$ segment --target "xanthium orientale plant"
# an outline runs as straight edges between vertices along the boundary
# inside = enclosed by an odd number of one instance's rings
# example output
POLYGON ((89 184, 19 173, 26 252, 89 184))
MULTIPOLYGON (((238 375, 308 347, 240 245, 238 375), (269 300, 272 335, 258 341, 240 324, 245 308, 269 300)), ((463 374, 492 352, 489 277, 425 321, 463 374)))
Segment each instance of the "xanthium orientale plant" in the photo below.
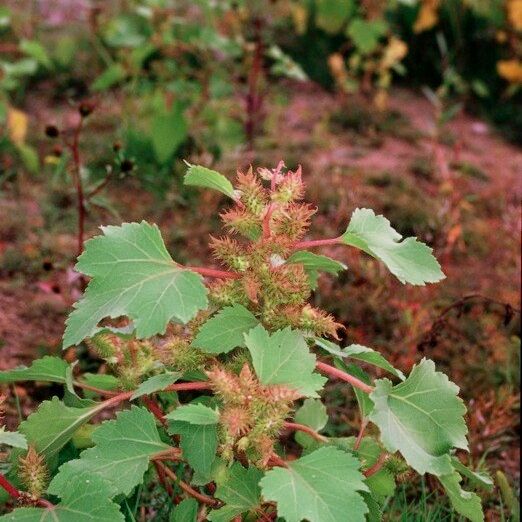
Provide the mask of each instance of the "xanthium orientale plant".
POLYGON ((315 208, 302 201, 305 192, 300 170, 287 172, 282 162, 277 168, 238 173, 236 188, 220 173, 198 166, 190 166, 184 183, 216 190, 232 199, 232 206, 221 214, 226 234, 211 240, 210 247, 223 269, 185 267, 172 260, 156 226, 144 222, 102 227, 103 234, 87 241, 76 270, 91 278, 84 295, 68 318, 63 348, 84 343, 104 361, 110 373, 78 375, 67 361, 49 355, 28 366, 0 373, 0 383, 26 380, 55 382, 64 385, 63 397, 45 401, 14 432, 0 431, 0 444, 11 447, 9 471, 0 476, 0 486, 21 505, 0 518, 6 521, 127 521, 126 500, 144 480, 161 484, 173 501, 169 520, 227 522, 263 520, 334 522, 381 520, 381 504, 414 472, 436 476, 456 511, 473 522, 484 520, 479 495, 461 488, 462 478, 474 486, 489 489, 493 482, 485 475, 466 468, 456 456, 456 450, 467 450, 465 408, 456 386, 427 359, 420 361, 406 377, 378 352, 362 345, 338 346, 341 327, 330 314, 309 304, 320 271, 334 275, 347 268, 340 262, 309 250, 324 245, 353 246, 381 261, 403 283, 422 285, 445 278, 430 248, 413 237, 402 239, 385 218, 367 209, 355 209, 345 233, 334 239, 304 240, 315 208), (329 418, 320 397, 328 377, 352 386, 360 409, 361 429, 355 436, 339 438, 321 435, 329 418), (95 423, 97 414, 131 403, 111 420, 95 423), (386 372, 390 377, 372 380, 359 364, 386 372))

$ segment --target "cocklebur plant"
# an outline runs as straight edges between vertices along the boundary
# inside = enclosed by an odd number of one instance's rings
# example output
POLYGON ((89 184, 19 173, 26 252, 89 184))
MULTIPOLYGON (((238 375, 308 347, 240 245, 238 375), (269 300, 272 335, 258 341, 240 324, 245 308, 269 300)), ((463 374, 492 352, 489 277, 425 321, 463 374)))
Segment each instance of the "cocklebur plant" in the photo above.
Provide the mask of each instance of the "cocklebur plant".
POLYGON ((220 522, 262 520, 325 522, 381 520, 381 507, 399 482, 409 480, 414 472, 436 476, 456 511, 474 522, 484 520, 479 495, 461 488, 461 480, 486 489, 493 485, 488 477, 464 467, 455 452, 467 449, 465 411, 456 386, 426 358, 405 375, 378 352, 362 345, 339 346, 341 327, 326 311, 313 307, 309 301, 320 271, 335 275, 347 266, 310 250, 326 245, 345 245, 358 248, 386 265, 401 282, 420 286, 445 278, 430 248, 412 237, 403 240, 386 219, 367 209, 355 209, 345 232, 335 239, 305 240, 315 208, 305 202, 301 170, 287 171, 282 162, 274 169, 239 172, 235 188, 225 176, 201 166, 189 166, 184 183, 216 190, 231 198, 232 206, 221 213, 225 234, 211 239, 210 246, 222 269, 182 266, 170 258, 157 227, 145 222, 103 227, 102 234, 87 241, 76 270, 91 278, 84 295, 66 321, 64 349, 85 342, 106 364, 111 373, 78 375, 70 364, 56 357, 44 357, 28 367, 0 373, 0 382, 47 381, 65 385, 63 398, 52 397, 21 423, 17 433, 0 432, 0 443, 13 446, 10 470, 0 477, 0 485, 21 504, 0 520, 130 521, 127 500, 144 480, 159 482, 171 499, 170 520, 220 522), (328 378, 342 381, 353 388, 360 410, 361 428, 354 436, 339 438, 321 434, 329 418, 320 397, 328 378), (102 424, 90 422, 102 411, 106 414, 131 403, 102 424), (386 372, 390 378, 372 379, 360 365, 386 372), (32 491, 26 492, 29 477, 42 477, 32 491))

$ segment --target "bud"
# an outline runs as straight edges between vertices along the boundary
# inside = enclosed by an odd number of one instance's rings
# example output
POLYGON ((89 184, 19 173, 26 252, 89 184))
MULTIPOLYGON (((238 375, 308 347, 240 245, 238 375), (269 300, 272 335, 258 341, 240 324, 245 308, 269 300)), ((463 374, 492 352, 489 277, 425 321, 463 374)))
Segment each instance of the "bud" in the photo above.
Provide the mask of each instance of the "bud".
POLYGON ((45 128, 45 135, 50 138, 54 138, 53 139, 58 137, 60 133, 58 128, 54 125, 47 125, 45 128))
POLYGON ((87 117, 94 111, 95 105, 92 101, 84 101, 79 104, 78 110, 82 118, 86 118, 87 117))
POLYGON ((111 363, 117 362, 120 351, 120 341, 117 336, 107 333, 100 333, 95 335, 86 341, 87 346, 96 352, 99 357, 106 360, 111 363))
POLYGON ((62 156, 63 152, 63 148, 59 145, 55 145, 52 150, 52 152, 53 156, 57 157, 57 158, 62 156))
POLYGON ((122 145, 121 142, 117 141, 113 143, 113 151, 116 152, 120 151, 122 149, 122 145))

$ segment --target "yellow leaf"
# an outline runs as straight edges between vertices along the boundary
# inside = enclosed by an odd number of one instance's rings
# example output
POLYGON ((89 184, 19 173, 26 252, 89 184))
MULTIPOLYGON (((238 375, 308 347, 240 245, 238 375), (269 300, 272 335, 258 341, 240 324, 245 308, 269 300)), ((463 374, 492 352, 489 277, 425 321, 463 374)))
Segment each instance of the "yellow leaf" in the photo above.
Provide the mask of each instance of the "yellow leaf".
POLYGON ((502 60, 497 62, 497 71, 500 76, 505 79, 509 82, 515 84, 522 84, 522 62, 516 59, 512 59, 510 60, 502 60))
POLYGON ((383 55, 381 62, 381 67, 388 69, 392 67, 396 64, 400 62, 406 55, 408 51, 408 47, 406 43, 398 38, 393 36, 390 39, 387 46, 384 50, 383 55))
POLYGON ((419 33, 430 29, 436 25, 438 21, 438 14, 439 0, 424 0, 422 4, 413 28, 415 33, 419 33))
POLYGON ((8 109, 7 125, 9 137, 12 142, 17 145, 20 145, 24 143, 26 137, 28 125, 28 119, 27 115, 23 112, 19 110, 12 108, 8 109))
POLYGON ((294 24, 297 34, 305 34, 308 22, 308 11, 305 7, 300 5, 294 4, 291 12, 294 24))
POLYGON ((522 0, 510 0, 507 4, 507 11, 508 19, 511 25, 514 29, 518 31, 522 30, 522 0))

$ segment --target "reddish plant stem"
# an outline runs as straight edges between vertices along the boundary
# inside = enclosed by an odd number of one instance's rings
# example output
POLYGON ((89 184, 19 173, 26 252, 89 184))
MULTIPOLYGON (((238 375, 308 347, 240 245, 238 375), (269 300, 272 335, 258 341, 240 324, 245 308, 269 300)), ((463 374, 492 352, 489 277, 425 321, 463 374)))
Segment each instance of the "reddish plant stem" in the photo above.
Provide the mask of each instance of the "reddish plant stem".
POLYGON ((293 247, 294 249, 309 248, 317 247, 321 246, 336 245, 341 243, 341 238, 339 237, 337 238, 326 239, 314 240, 302 241, 295 243, 293 247))
POLYGON ((79 388, 91 391, 103 396, 103 395, 111 397, 112 396, 116 396, 120 393, 110 390, 105 390, 80 382, 76 381, 75 380, 74 385, 79 388))
POLYGON ((369 477, 380 471, 380 470, 388 459, 388 454, 386 453, 382 453, 379 457, 375 464, 363 472, 363 473, 365 477, 369 477))
POLYGON ((164 473, 172 480, 178 483, 181 489, 194 498, 200 502, 214 507, 218 506, 220 503, 218 500, 207 496, 201 493, 193 488, 188 484, 178 479, 177 475, 169 468, 159 461, 157 464, 161 467, 164 473))
POLYGON ((157 402, 153 399, 146 396, 142 396, 142 401, 147 408, 165 428, 168 424, 163 411, 157 402))
POLYGON ((241 277, 241 275, 237 273, 225 271, 209 268, 188 266, 184 266, 183 268, 200 274, 207 277, 212 277, 224 279, 237 279, 241 277))
MULTIPOLYGON (((0 487, 6 491, 10 497, 17 500, 21 498, 24 494, 19 490, 12 484, 9 481, 4 475, 0 473, 0 487)), ((51 509, 55 507, 52 503, 44 499, 37 499, 37 505, 44 508, 51 509)))
POLYGON ((321 362, 317 362, 316 367, 319 371, 331 377, 337 378, 344 381, 349 383, 353 386, 367 393, 373 392, 374 388, 368 385, 362 381, 345 372, 327 364, 321 362))
POLYGON ((21 492, 13 485, 12 485, 4 475, 0 473, 0 487, 2 487, 12 498, 17 499, 21 496, 21 492))
POLYGON ((285 460, 284 460, 276 454, 274 452, 270 457, 270 463, 271 463, 276 466, 287 468, 288 466, 285 460))
POLYGON ((153 461, 153 463, 155 467, 158 478, 162 486, 165 490, 171 499, 172 498, 174 497, 174 491, 171 484, 166 480, 166 478, 165 473, 163 469, 157 461, 153 461))
POLYGON ((366 427, 367 427, 368 421, 364 419, 361 423, 360 429, 356 440, 354 446, 354 450, 358 450, 362 441, 366 427))
POLYGON ((86 213, 83 187, 81 177, 81 162, 79 146, 79 140, 83 125, 83 118, 81 115, 79 122, 74 131, 73 140, 69 146, 73 157, 73 178, 75 185, 77 196, 78 228, 78 256, 82 253, 83 249, 85 221, 86 213))
POLYGON ((324 436, 319 434, 319 433, 308 426, 297 423, 289 422, 285 422, 284 427, 290 430, 303 432, 320 442, 327 442, 328 438, 324 436))

